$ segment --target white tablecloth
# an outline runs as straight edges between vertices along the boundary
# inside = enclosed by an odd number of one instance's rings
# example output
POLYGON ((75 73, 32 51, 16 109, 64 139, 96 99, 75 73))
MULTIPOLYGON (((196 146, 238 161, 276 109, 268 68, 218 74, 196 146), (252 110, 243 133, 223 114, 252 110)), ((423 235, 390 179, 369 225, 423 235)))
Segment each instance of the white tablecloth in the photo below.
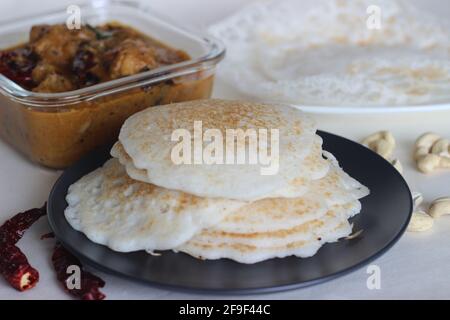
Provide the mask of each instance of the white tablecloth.
MULTIPOLYGON (((366 285, 368 275, 365 268, 330 282, 303 289, 273 294, 244 296, 251 299, 335 299, 358 298, 382 299, 387 298, 450 298, 450 217, 443 217, 437 221, 432 231, 414 234, 406 233, 394 247, 373 263, 381 268, 381 290, 369 290, 366 285)), ((392 130, 398 142, 396 154, 405 167, 405 176, 412 190, 422 191, 427 201, 441 196, 450 195, 450 172, 435 174, 427 176, 420 173, 414 168, 411 156, 414 141, 417 136, 426 131, 433 130, 450 139, 450 112, 436 112, 415 114, 315 116, 321 129, 345 136, 354 140, 359 140, 368 134, 381 129, 392 130)), ((41 205, 47 198, 50 188, 60 173, 36 166, 26 161, 7 145, 0 141, 0 223, 16 212, 41 205)), ((20 293, 9 287, 0 276, 0 298, 21 299, 66 299, 70 298, 63 290, 55 278, 50 259, 53 240, 40 241, 38 237, 50 229, 45 219, 41 219, 24 237, 20 242, 20 246, 27 254, 32 265, 40 271, 40 281, 36 287, 28 292, 20 293)), ((153 7, 180 24, 199 29, 235 11, 242 5, 242 1, 234 0, 209 1, 205 0, 167 0, 155 1, 147 0, 153 7)), ((155 288, 97 272, 107 281, 104 291, 109 299, 148 299, 167 298, 178 299, 187 298, 198 299, 236 297, 192 294, 155 288)), ((3 19, 10 19, 17 15, 27 15, 51 8, 58 8, 75 1, 25 0, 1 0, 0 5, 3 19)), ((416 0, 425 8, 430 8, 447 18, 450 16, 450 4, 443 0, 416 0)), ((218 81, 215 87, 214 97, 237 98, 237 94, 218 81)))

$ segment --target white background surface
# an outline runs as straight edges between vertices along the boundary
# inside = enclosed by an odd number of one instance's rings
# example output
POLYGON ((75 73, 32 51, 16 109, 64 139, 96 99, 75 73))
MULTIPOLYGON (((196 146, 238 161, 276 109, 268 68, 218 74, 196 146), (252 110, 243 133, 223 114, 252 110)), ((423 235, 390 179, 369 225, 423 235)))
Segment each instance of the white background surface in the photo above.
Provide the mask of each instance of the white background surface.
MULTIPOLYGON (((281 293, 249 296, 243 298, 258 299, 343 299, 351 298, 374 299, 450 298, 450 217, 444 217, 436 221, 432 231, 416 234, 406 233, 392 249, 373 263, 381 267, 381 290, 369 290, 366 286, 367 276, 365 267, 351 274, 327 283, 303 289, 281 293)), ((433 130, 450 139, 450 112, 435 112, 414 114, 364 115, 355 116, 347 115, 315 115, 320 128, 355 140, 359 140, 370 133, 383 129, 391 130, 397 139, 398 145, 395 155, 402 161, 405 171, 404 175, 412 190, 422 191, 427 202, 437 197, 450 195, 450 171, 424 176, 414 168, 411 156, 414 140, 423 132, 433 130)), ((43 204, 53 183, 61 173, 35 166, 24 159, 8 146, 0 141, 0 224, 13 214, 43 204)), ((44 217, 28 231, 19 244, 26 253, 32 265, 40 271, 40 281, 35 288, 24 293, 20 293, 9 287, 0 276, 0 299, 65 299, 70 298, 62 289, 55 277, 50 260, 54 240, 39 241, 39 237, 50 230, 44 217)), ((200 30, 209 24, 239 9, 245 1, 229 0, 210 1, 206 0, 147 0, 156 10, 171 18, 179 24, 200 30)), ((169 298, 173 299, 190 298, 194 299, 225 298, 223 296, 190 294, 154 288, 112 276, 96 272, 107 282, 104 291, 109 299, 146 299, 169 298)), ((57 0, 1 0, 0 5, 3 19, 10 19, 16 16, 27 15, 54 8, 59 8, 77 1, 57 0)), ((450 17, 450 3, 446 0, 416 0, 425 10, 432 9, 444 18, 450 17)), ((214 96, 230 98, 237 97, 235 93, 217 81, 214 96)), ((240 298, 235 296, 225 296, 229 298, 240 298)))

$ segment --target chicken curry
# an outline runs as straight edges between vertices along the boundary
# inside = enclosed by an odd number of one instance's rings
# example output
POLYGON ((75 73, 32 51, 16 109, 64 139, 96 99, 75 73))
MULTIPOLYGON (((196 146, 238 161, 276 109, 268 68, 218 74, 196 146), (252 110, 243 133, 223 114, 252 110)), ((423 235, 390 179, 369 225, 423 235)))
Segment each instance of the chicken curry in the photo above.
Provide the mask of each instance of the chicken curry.
MULTIPOLYGON (((184 51, 170 47, 130 27, 115 22, 98 26, 84 25, 78 30, 69 30, 64 24, 50 25, 38 25, 31 28, 28 42, 0 52, 0 73, 25 89, 37 93, 57 93, 68 92, 189 60, 190 56, 184 51)), ((55 168, 62 168, 71 164, 92 149, 115 139, 124 120, 134 113, 150 106, 210 97, 214 75, 200 70, 195 74, 159 82, 150 86, 143 86, 112 94, 90 101, 81 101, 73 105, 48 108, 28 107, 0 95, 0 134, 2 138, 17 148, 33 160, 43 165, 55 168)))

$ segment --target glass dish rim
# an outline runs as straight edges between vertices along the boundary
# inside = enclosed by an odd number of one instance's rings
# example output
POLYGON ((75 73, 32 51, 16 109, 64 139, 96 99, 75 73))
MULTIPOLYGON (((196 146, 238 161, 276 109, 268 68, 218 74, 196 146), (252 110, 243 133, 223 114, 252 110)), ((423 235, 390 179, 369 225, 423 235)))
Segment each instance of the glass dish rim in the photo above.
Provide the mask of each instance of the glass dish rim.
MULTIPOLYGON (((87 101, 91 101, 101 97, 131 89, 137 87, 144 86, 178 77, 192 74, 204 70, 210 69, 224 58, 226 50, 224 44, 219 40, 211 36, 190 31, 171 23, 166 23, 178 31, 186 33, 194 37, 205 45, 209 49, 207 53, 197 58, 128 76, 83 88, 70 91, 55 93, 40 93, 27 90, 23 88, 13 81, 1 74, 0 75, 0 93, 4 96, 27 106, 38 107, 58 107, 87 101)), ((134 0, 112 0, 100 1, 92 0, 78 5, 81 9, 86 8, 94 9, 100 7, 105 7, 113 5, 119 5, 144 12, 154 19, 161 20, 161 17, 153 12, 150 6, 134 0)), ((27 16, 17 19, 4 21, 0 24, 0 28, 12 24, 18 24, 27 22, 31 18, 53 15, 61 13, 62 9, 60 9, 42 12, 37 15, 27 16)))

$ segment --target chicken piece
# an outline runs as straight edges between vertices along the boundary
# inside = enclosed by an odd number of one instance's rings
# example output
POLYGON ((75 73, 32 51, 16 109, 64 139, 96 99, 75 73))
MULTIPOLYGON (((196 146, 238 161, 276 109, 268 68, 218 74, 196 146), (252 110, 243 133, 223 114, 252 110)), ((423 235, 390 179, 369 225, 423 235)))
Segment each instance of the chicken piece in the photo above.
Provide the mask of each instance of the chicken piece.
POLYGON ((34 51, 39 55, 41 59, 60 68, 67 68, 73 59, 79 45, 83 42, 95 40, 96 36, 94 31, 84 27, 79 30, 70 30, 64 25, 40 25, 32 27, 30 34, 30 44, 34 51))
POLYGON ((147 70, 153 69, 159 66, 159 64, 155 58, 155 49, 147 44, 143 41, 138 39, 127 39, 111 52, 108 55, 113 57, 110 67, 110 75, 112 79, 118 78, 135 74, 147 70))
POLYGON ((56 70, 54 66, 45 62, 41 61, 35 67, 32 72, 32 78, 35 84, 36 83, 40 83, 51 74, 57 74, 56 70))
POLYGON ((73 83, 69 78, 59 74, 48 74, 42 81, 38 86, 33 89, 34 92, 49 93, 53 93, 71 91, 76 89, 73 83))
POLYGON ((156 47, 158 48, 155 48, 155 52, 156 60, 162 65, 168 65, 177 63, 188 60, 190 59, 189 55, 185 52, 181 50, 177 50, 160 47, 156 47))

